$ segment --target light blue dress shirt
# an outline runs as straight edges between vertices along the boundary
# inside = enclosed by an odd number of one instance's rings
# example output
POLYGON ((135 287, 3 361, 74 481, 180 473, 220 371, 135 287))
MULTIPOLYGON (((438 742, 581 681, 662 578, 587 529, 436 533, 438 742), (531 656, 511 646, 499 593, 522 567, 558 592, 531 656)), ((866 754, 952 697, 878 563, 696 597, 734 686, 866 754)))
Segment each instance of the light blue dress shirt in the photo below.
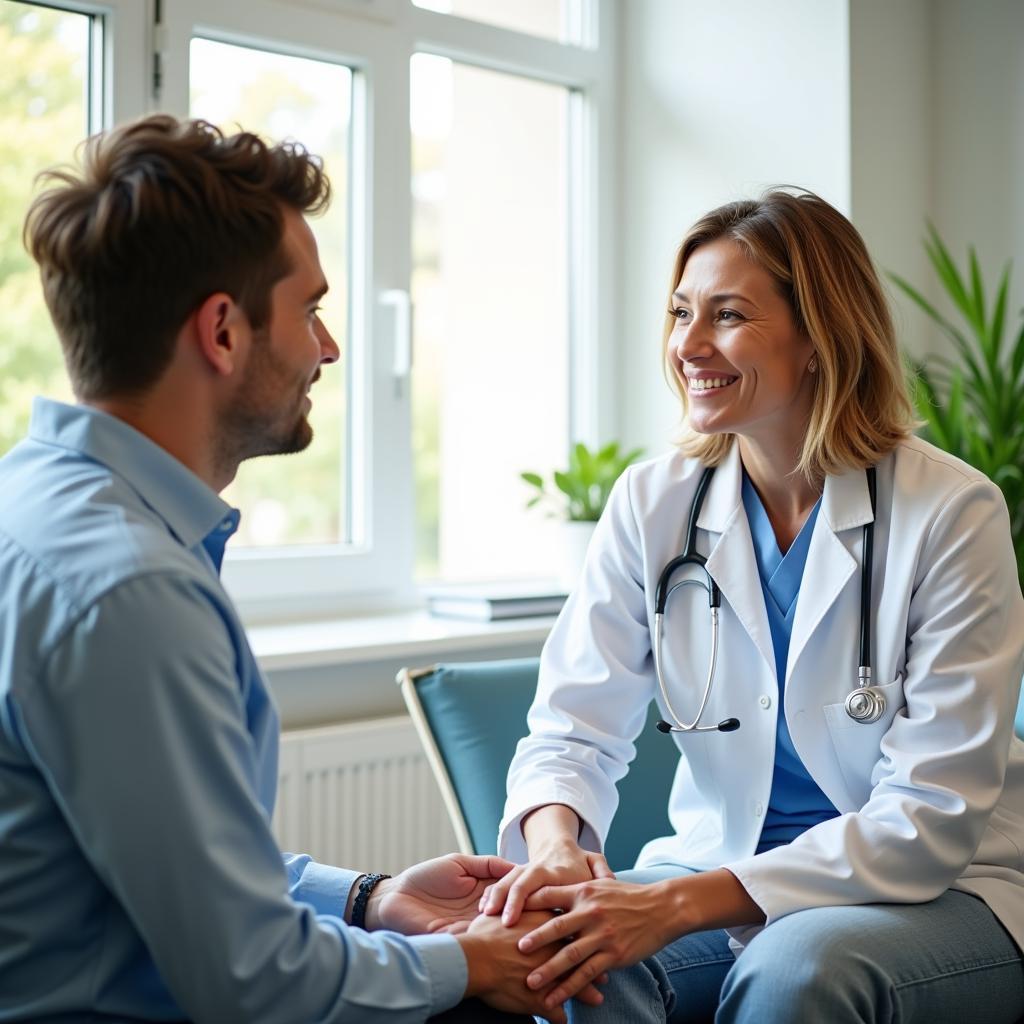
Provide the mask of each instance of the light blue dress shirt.
POLYGON ((351 928, 341 919, 356 873, 279 852, 269 829, 277 781, 278 715, 219 574, 225 543, 238 527, 238 514, 171 455, 119 420, 89 408, 36 400, 29 437, 0 461, 0 974, 0 1021, 67 1015, 76 1022, 126 1019, 267 1022, 418 1022, 459 1002, 467 980, 466 960, 454 937, 413 937, 351 928))
POLYGON ((815 824, 838 815, 838 811, 808 774, 793 745, 782 708, 789 646, 800 586, 820 501, 815 504, 797 537, 784 555, 779 549, 773 528, 759 496, 745 473, 742 488, 742 497, 750 528, 772 639, 779 690, 775 760, 771 793, 757 852, 784 845, 815 824))

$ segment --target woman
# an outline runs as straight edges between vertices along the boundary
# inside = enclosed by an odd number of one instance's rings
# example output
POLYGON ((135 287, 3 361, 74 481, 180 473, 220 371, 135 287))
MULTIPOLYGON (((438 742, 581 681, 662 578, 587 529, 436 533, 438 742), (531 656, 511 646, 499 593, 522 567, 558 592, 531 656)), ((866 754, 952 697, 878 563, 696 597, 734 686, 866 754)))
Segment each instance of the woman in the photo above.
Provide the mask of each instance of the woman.
POLYGON ((481 906, 513 923, 525 905, 566 910, 534 933, 533 943, 570 939, 533 979, 539 985, 576 965, 553 1002, 605 970, 650 960, 611 978, 603 1011, 576 1007, 576 1019, 753 1021, 1014 1020, 1024 1013, 1024 874, 1024 747, 1010 736, 1024 661, 1024 613, 1004 502, 997 488, 973 468, 913 437, 911 411, 886 301, 860 236, 845 218, 814 194, 771 191, 760 200, 731 203, 704 216, 682 242, 672 279, 664 353, 689 427, 676 453, 634 467, 620 480, 594 537, 580 586, 567 603, 545 648, 529 728, 511 767, 499 853, 524 863, 486 893, 481 906), (646 844, 631 884, 613 878, 599 853, 648 703, 655 698, 681 753, 668 813, 675 833, 646 844), (694 523, 694 542, 720 595, 720 645, 711 690, 704 685, 713 653, 709 598, 703 589, 673 583, 707 579, 698 565, 682 566, 668 579, 658 687, 655 638, 658 577, 682 548, 695 495, 708 467, 715 467, 694 523), (868 658, 860 655, 862 605, 871 634, 868 658))

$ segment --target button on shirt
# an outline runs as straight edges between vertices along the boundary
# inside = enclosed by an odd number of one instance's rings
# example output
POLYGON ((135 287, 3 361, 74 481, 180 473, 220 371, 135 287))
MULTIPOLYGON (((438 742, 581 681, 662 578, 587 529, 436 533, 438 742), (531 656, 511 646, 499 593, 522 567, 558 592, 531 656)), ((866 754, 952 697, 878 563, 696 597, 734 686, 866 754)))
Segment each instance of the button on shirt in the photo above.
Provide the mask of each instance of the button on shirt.
POLYGON ((406 936, 351 928, 341 919, 356 873, 278 852, 270 828, 277 777, 278 716, 219 574, 225 544, 238 526, 238 514, 175 458, 127 425, 94 409, 36 400, 29 437, 0 461, 0 907, 0 1021, 65 1015, 76 1020, 140 1018, 262 1022, 418 1022, 457 1003, 466 985, 466 962, 452 936, 406 936))
MULTIPOLYGON (((838 812, 807 772, 793 745, 784 714, 781 710, 790 641, 802 577, 820 502, 815 504, 797 537, 784 555, 779 549, 773 528, 761 501, 749 478, 743 474, 742 497, 750 528, 774 649, 778 686, 776 750, 771 794, 757 853, 788 843, 805 830, 821 821, 837 816, 838 812)), ((772 702, 766 696, 761 698, 762 707, 769 708, 772 702)))

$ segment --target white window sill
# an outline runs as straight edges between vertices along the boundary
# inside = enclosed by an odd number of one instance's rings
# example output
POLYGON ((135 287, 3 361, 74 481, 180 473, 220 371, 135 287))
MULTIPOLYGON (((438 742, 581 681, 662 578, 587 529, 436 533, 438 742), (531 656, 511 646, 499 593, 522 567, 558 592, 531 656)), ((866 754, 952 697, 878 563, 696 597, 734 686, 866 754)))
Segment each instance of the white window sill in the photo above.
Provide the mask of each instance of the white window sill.
POLYGON ((555 620, 554 616, 528 617, 485 622, 436 617, 422 610, 304 622, 250 626, 247 631, 252 648, 261 667, 267 672, 392 660, 404 663, 428 662, 434 657, 488 650, 498 646, 535 643, 542 644, 555 620))

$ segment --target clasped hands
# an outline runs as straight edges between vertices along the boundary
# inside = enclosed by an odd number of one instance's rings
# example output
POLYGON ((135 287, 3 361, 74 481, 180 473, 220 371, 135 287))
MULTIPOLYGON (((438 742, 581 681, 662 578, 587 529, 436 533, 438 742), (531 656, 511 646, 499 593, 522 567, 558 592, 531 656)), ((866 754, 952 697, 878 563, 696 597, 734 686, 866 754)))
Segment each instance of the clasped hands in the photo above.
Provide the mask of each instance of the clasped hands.
POLYGON ((636 963, 660 950, 674 936, 666 918, 662 886, 618 882, 602 854, 586 851, 570 839, 553 839, 531 853, 531 862, 513 868, 484 891, 479 909, 487 916, 499 915, 506 928, 518 927, 527 914, 544 911, 556 913, 521 936, 517 946, 523 953, 547 952, 547 960, 526 978, 529 988, 545 992, 544 1003, 548 1011, 573 997, 580 998, 611 969, 636 963))
MULTIPOLYGON (((502 1010, 543 1015, 556 1024, 565 1020, 562 1004, 572 996, 595 1006, 603 1000, 594 984, 603 982, 607 968, 640 959, 658 947, 649 915, 640 936, 611 935, 611 907, 626 891, 650 889, 616 882, 603 857, 577 849, 567 858, 516 866, 500 858, 454 854, 419 864, 377 886, 367 908, 367 928, 386 928, 407 934, 448 932, 459 939, 467 958, 470 979, 465 995, 476 995, 502 1010)), ((641 922, 644 914, 636 899, 628 899, 629 917, 641 922)))

